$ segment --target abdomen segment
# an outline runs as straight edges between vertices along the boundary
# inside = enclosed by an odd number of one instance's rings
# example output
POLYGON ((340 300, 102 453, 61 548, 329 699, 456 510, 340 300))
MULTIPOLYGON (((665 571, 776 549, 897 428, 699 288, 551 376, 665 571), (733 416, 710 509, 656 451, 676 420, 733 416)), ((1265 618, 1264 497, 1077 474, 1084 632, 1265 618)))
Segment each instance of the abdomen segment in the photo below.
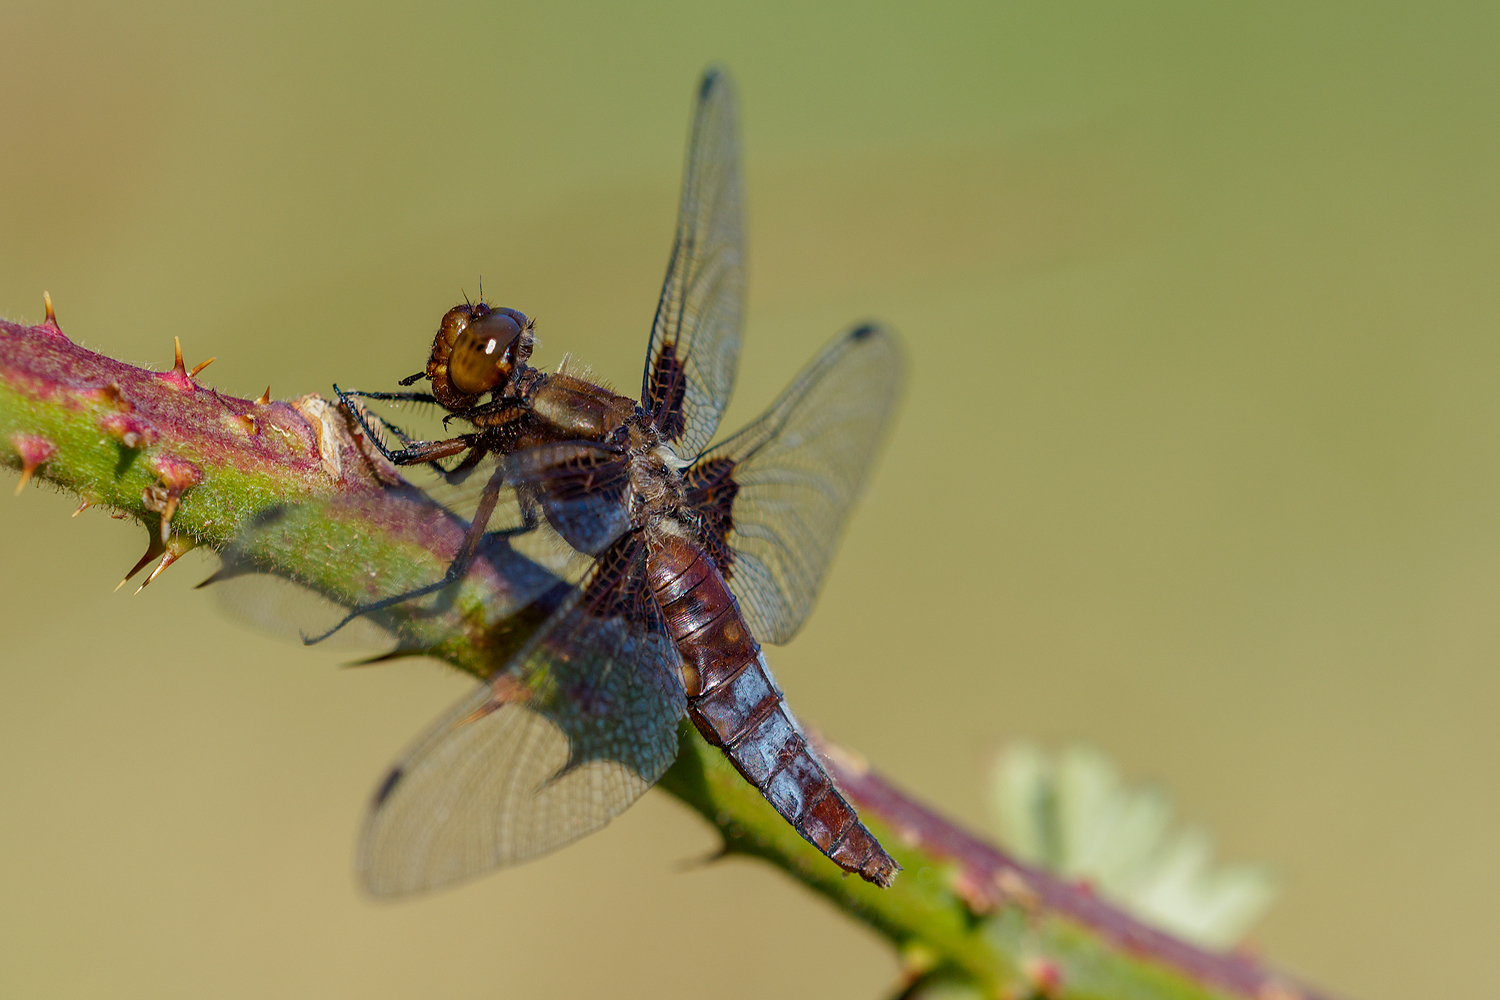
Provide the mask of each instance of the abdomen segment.
POLYGON ((899 869, 843 797, 806 742, 718 570, 700 548, 674 538, 651 553, 647 569, 668 630, 682 655, 690 716, 706 740, 721 748, 733 765, 801 835, 841 867, 879 885, 888 887, 899 869))

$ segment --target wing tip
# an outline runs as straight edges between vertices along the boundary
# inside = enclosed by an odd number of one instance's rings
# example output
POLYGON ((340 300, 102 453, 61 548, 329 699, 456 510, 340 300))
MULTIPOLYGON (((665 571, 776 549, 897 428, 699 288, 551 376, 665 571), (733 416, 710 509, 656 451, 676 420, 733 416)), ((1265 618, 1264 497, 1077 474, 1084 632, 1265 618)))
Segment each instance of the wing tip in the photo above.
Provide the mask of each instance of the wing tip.
POLYGON ((405 773, 405 768, 399 765, 392 768, 379 785, 372 798, 372 806, 379 809, 388 799, 398 783, 405 773))
POLYGON ((718 62, 711 62, 704 70, 701 76, 697 95, 700 100, 707 98, 712 91, 718 87, 730 87, 732 79, 726 66, 718 62))
POLYGON ((865 345, 883 344, 898 357, 905 355, 902 339, 895 329, 888 324, 877 320, 863 320, 855 325, 844 335, 848 342, 865 345))
POLYGON ((861 320, 844 335, 847 343, 870 347, 878 344, 882 345, 899 357, 905 354, 899 334, 889 325, 879 320, 861 320))

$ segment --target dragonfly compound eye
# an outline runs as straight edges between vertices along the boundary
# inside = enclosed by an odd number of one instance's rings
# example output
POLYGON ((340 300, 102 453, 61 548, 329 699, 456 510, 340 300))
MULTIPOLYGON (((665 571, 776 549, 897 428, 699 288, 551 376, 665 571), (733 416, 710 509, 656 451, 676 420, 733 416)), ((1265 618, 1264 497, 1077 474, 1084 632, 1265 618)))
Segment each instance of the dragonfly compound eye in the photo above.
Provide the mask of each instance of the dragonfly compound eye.
POLYGON ((493 389, 508 378, 518 363, 523 363, 529 353, 529 344, 523 344, 527 324, 524 317, 510 310, 497 310, 473 317, 457 334, 448 361, 448 375, 455 390, 470 395, 477 395, 493 389))

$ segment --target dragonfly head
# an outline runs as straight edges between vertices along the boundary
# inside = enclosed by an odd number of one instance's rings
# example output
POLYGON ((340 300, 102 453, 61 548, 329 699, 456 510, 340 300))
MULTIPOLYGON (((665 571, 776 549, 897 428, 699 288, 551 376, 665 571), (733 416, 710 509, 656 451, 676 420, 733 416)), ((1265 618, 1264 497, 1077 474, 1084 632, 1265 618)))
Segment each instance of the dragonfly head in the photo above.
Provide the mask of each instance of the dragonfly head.
POLYGON ((434 395, 443 406, 451 410, 465 410, 474 406, 481 395, 503 386, 516 370, 526 364, 534 345, 533 321, 522 313, 508 308, 493 308, 481 302, 456 306, 445 314, 435 337, 425 374, 432 382, 434 395))

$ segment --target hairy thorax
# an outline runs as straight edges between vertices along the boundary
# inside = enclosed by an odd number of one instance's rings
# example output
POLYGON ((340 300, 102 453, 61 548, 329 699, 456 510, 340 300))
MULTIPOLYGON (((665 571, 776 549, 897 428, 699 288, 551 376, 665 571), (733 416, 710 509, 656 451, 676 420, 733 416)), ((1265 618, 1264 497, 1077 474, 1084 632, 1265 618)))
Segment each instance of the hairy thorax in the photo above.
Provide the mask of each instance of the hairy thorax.
POLYGON ((635 402, 594 383, 569 375, 560 373, 543 376, 527 388, 530 408, 536 419, 554 429, 559 437, 604 442, 633 417, 637 408, 635 402))
POLYGON ((630 507, 632 524, 645 530, 648 542, 659 542, 661 536, 668 535, 680 538, 692 537, 684 504, 684 487, 681 471, 688 463, 681 460, 669 445, 662 441, 655 427, 643 416, 638 416, 631 427, 629 474, 631 496, 630 507))
POLYGON ((565 373, 543 373, 531 369, 517 372, 508 389, 524 406, 539 439, 595 442, 624 452, 628 457, 629 511, 632 526, 645 532, 648 541, 659 541, 666 536, 682 539, 695 539, 696 532, 684 503, 684 489, 681 471, 687 465, 663 439, 659 429, 635 402, 593 382, 565 373))

